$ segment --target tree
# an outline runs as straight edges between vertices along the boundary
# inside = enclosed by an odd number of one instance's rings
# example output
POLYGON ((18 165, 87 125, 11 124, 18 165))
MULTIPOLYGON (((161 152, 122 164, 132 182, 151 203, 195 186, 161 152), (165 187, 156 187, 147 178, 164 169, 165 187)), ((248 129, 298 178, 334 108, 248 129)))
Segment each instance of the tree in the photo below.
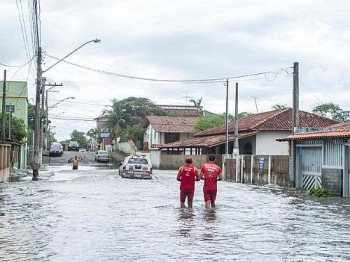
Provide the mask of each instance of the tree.
POLYGON ((85 133, 81 131, 74 130, 70 135, 71 136, 71 140, 73 141, 77 141, 80 146, 82 147, 86 147, 87 143, 87 140, 85 136, 85 133))
POLYGON ((278 110, 282 110, 287 108, 287 106, 283 104, 278 104, 280 103, 276 104, 273 106, 272 107, 273 109, 278 110))
POLYGON ((139 128, 142 127, 142 135, 148 125, 147 116, 152 115, 166 115, 166 112, 160 108, 147 98, 142 98, 130 97, 122 100, 113 99, 112 102, 111 109, 107 110, 103 112, 107 119, 105 127, 110 129, 112 134, 112 138, 120 137, 121 141, 126 141, 130 139, 136 142, 139 140, 143 143, 143 136, 138 135, 141 131, 139 128), (129 128, 133 126, 138 126, 137 130, 139 132, 134 132, 128 131, 128 127, 129 128))
POLYGON ((210 116, 206 117, 200 117, 197 121, 195 125, 194 130, 197 132, 205 130, 211 128, 223 125, 225 124, 225 114, 221 114, 221 115, 210 116))
POLYGON ((347 112, 343 111, 339 106, 339 105, 332 103, 323 103, 325 104, 320 104, 313 108, 312 112, 318 114, 322 116, 331 118, 335 120, 341 121, 345 121, 348 120, 349 117, 347 112))
POLYGON ((238 115, 238 119, 241 119, 251 115, 253 114, 249 112, 240 112, 238 115))
MULTIPOLYGON (((20 142, 25 138, 28 136, 28 132, 26 130, 26 126, 24 120, 16 117, 12 117, 11 126, 11 140, 18 142, 20 142)), ((8 132, 9 122, 9 116, 10 115, 6 114, 6 118, 5 122, 6 128, 7 129, 6 132, 8 132)), ((8 137, 8 133, 6 133, 6 137, 8 137)), ((2 128, 1 127, 0 133, 1 133, 2 128)), ((1 126, 1 122, 0 125, 1 126)))
POLYGON ((189 102, 192 102, 194 106, 200 110, 200 112, 202 112, 202 108, 201 104, 202 100, 202 96, 201 98, 196 100, 192 99, 189 100, 189 102))

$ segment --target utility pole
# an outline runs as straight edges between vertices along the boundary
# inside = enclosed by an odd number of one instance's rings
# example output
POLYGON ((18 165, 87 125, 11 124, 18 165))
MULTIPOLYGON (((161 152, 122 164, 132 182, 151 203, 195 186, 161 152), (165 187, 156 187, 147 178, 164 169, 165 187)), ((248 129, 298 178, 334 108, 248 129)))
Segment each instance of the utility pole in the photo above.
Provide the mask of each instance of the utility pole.
POLYGON ((254 98, 256 110, 256 113, 258 113, 257 99, 259 97, 255 97, 254 95, 253 99, 254 98))
POLYGON ((38 52, 37 57, 37 74, 36 85, 35 116, 35 120, 34 141, 34 154, 33 154, 31 162, 31 166, 33 171, 33 175, 32 179, 33 181, 37 181, 38 180, 40 164, 41 162, 40 160, 41 156, 40 147, 41 119, 40 105, 41 91, 42 78, 41 57, 41 48, 39 45, 37 52, 38 52))
MULTIPOLYGON (((292 134, 294 134, 296 130, 296 129, 299 125, 299 66, 298 62, 294 62, 293 71, 293 119, 292 134)), ((291 169, 289 173, 290 177, 289 179, 289 183, 291 187, 301 187, 303 186, 303 182, 296 176, 297 172, 296 167, 296 151, 297 147, 296 146, 296 142, 292 139, 290 143, 291 153, 292 165, 291 169)))
POLYGON ((295 129, 295 128, 299 126, 299 66, 298 62, 294 62, 293 79, 293 134, 295 129))
POLYGON ((233 154, 236 155, 234 156, 239 155, 239 151, 238 134, 238 83, 236 83, 235 100, 235 116, 234 133, 234 143, 233 154))
POLYGON ((44 145, 46 149, 48 146, 48 134, 49 136, 48 127, 48 92, 59 92, 57 91, 51 91, 52 88, 59 86, 63 86, 63 83, 59 84, 53 83, 55 84, 47 83, 49 84, 45 84, 45 86, 51 86, 44 92, 46 92, 45 101, 45 124, 44 141, 44 145))
POLYGON ((2 123, 1 140, 4 141, 5 141, 6 135, 5 136, 6 128, 6 114, 5 110, 6 106, 6 70, 4 70, 4 74, 3 89, 2 106, 2 123))
POLYGON ((229 82, 227 78, 226 81, 226 112, 225 116, 226 132, 226 136, 225 153, 226 157, 228 154, 228 135, 229 131, 228 128, 229 130, 228 115, 228 94, 229 82))

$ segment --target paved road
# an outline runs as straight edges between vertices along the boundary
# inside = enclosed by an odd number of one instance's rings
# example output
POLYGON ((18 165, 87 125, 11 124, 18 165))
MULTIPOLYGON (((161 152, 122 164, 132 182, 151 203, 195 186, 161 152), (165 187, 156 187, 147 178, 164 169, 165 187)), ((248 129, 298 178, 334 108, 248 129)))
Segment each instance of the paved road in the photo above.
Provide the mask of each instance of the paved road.
POLYGON ((102 166, 111 165, 107 163, 98 163, 95 161, 94 152, 84 152, 68 151, 64 151, 63 155, 60 157, 50 157, 50 161, 49 164, 53 166, 62 165, 69 165, 68 160, 75 157, 75 156, 82 157, 82 162, 78 165, 102 166))

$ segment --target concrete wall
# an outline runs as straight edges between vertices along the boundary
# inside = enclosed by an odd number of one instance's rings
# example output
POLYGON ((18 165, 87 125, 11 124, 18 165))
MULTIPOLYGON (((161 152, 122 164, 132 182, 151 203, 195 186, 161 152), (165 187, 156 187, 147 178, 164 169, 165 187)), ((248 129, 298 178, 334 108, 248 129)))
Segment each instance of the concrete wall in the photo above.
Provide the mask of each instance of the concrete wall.
POLYGON ((286 131, 276 132, 278 131, 274 132, 268 131, 270 132, 261 132, 256 135, 256 145, 255 154, 258 155, 288 155, 289 153, 289 146, 288 142, 280 142, 276 141, 276 138, 282 138, 287 136, 291 134, 291 132, 286 131))
MULTIPOLYGON (((160 155, 160 162, 159 169, 168 170, 176 170, 185 163, 185 161, 186 155, 160 155)), ((207 156, 205 155, 193 155, 192 157, 193 161, 193 165, 200 169, 201 165, 207 162, 207 156)))
POLYGON ((337 169, 323 168, 322 171, 322 187, 323 187, 329 191, 332 196, 342 196, 342 169, 337 169))

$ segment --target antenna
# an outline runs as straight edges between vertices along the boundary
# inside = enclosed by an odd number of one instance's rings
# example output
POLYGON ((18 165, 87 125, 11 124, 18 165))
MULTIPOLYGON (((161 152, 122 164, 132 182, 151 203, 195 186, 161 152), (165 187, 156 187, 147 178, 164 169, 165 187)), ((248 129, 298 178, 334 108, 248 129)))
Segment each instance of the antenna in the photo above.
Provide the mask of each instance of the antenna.
POLYGON ((186 107, 188 104, 188 98, 190 98, 188 95, 188 91, 183 91, 186 95, 180 98, 186 98, 186 107))
POLYGON ((256 113, 258 113, 257 99, 258 98, 260 97, 253 97, 254 99, 256 109, 256 113))

